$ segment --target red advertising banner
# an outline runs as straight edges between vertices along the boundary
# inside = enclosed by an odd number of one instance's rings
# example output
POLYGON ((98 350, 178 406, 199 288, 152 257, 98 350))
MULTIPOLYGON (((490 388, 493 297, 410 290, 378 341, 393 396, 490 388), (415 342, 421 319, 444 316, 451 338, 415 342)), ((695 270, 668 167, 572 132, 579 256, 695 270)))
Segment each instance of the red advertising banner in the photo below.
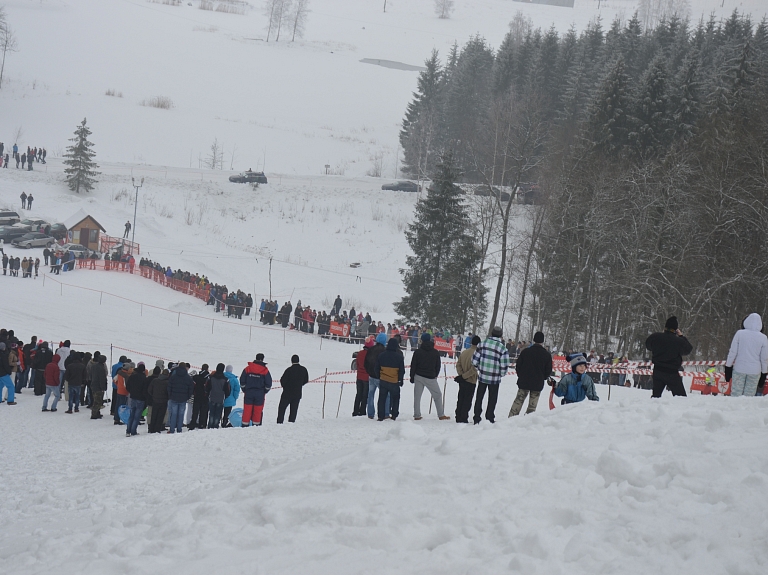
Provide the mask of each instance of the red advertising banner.
POLYGON ((719 394, 730 395, 731 390, 731 386, 730 382, 726 382, 722 373, 715 373, 709 374, 704 372, 694 374, 692 380, 691 391, 697 391, 704 395, 719 394))
POLYGON ((329 334, 345 338, 349 337, 350 330, 350 326, 348 324, 335 322, 332 321, 330 324, 329 334))
POLYGON ((455 350, 455 343, 453 337, 451 340, 447 341, 441 338, 434 338, 434 346, 437 351, 442 352, 446 352, 452 357, 455 350))

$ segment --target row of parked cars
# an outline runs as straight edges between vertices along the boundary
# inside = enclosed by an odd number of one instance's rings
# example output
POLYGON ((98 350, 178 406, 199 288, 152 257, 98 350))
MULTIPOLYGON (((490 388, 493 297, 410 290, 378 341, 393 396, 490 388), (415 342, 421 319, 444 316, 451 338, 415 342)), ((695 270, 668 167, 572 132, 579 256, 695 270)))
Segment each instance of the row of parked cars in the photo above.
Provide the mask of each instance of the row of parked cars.
POLYGON ((57 223, 51 224, 45 220, 30 218, 22 220, 16 212, 8 211, 0 211, 0 241, 22 248, 45 247, 63 251, 73 251, 77 257, 90 257, 94 252, 79 244, 63 243, 67 236, 67 230, 65 224, 57 223))

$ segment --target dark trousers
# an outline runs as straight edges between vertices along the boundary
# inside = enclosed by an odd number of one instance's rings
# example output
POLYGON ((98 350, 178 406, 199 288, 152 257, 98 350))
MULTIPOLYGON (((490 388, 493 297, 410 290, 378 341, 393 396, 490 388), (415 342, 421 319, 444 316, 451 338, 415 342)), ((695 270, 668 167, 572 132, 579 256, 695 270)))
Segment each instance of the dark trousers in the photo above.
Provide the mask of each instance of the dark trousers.
POLYGON ((482 420, 482 405, 486 390, 488 390, 488 402, 485 415, 486 419, 492 423, 495 423, 495 407, 498 399, 499 385, 488 385, 478 381, 474 407, 474 423, 477 424, 482 420))
POLYGON ((112 393, 110 407, 110 414, 114 416, 115 415, 115 411, 117 408, 117 392, 115 387, 112 388, 112 393))
POLYGON ((233 407, 229 406, 225 406, 223 409, 223 414, 221 427, 224 428, 231 427, 231 424, 229 422, 229 416, 233 408, 233 407))
POLYGON ((151 415, 148 428, 148 433, 161 433, 164 429, 164 420, 167 409, 167 401, 153 401, 151 415))
POLYGON ((683 383, 682 377, 676 372, 670 372, 654 371, 653 376, 653 387, 652 398, 660 398, 665 388, 669 389, 673 396, 687 396, 683 383))
POLYGON ((386 416, 385 409, 388 396, 390 399, 390 411, 391 419, 394 420, 398 417, 399 413, 400 391, 400 384, 387 382, 383 380, 380 380, 379 389, 379 395, 377 407, 378 419, 383 420, 386 416))
POLYGON ((190 420, 189 427, 190 430, 197 428, 205 429, 207 427, 208 419, 208 401, 207 397, 202 399, 195 399, 193 403, 192 419, 190 420))
POLYGON ((114 397, 113 405, 114 411, 114 421, 117 423, 122 423, 119 416, 119 408, 127 403, 128 396, 120 395, 115 392, 114 397))
POLYGON ((286 409, 290 406, 289 417, 289 422, 295 422, 301 397, 291 396, 283 392, 280 399, 278 409, 277 423, 280 424, 284 423, 284 417, 286 409))
POLYGON ((472 402, 475 391, 476 385, 462 380, 459 384, 458 400, 455 414, 457 423, 468 423, 469 412, 472 406, 472 402))
POLYGON ((368 400, 369 386, 368 382, 357 379, 356 384, 356 394, 354 402, 353 416, 362 416, 366 415, 367 401, 368 400))

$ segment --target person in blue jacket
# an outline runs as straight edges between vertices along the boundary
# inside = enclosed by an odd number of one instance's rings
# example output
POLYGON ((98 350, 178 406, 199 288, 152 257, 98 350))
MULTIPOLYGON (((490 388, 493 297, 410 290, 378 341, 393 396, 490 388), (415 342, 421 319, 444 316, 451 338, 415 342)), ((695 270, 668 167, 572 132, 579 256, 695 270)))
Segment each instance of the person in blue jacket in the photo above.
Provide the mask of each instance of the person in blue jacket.
POLYGON ((224 406, 222 422, 222 428, 233 427, 229 421, 229 416, 233 408, 236 406, 237 400, 240 394, 240 385, 238 377, 233 372, 233 365, 227 365, 224 374, 228 379, 230 386, 230 392, 224 401, 224 406))
POLYGON ((587 398, 593 401, 600 401, 595 391, 594 383, 590 376, 586 374, 587 362, 586 358, 582 353, 572 357, 570 361, 572 372, 563 376, 556 386, 554 390, 555 395, 563 398, 561 404, 575 403, 580 402, 587 398))

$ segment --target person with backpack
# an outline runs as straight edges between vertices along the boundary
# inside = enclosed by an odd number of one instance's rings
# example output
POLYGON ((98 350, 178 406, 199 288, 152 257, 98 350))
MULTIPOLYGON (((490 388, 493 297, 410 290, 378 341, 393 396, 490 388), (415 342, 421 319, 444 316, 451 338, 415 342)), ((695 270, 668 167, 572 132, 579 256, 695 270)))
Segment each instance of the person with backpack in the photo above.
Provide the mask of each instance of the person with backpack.
POLYGON ((252 423, 256 426, 262 426, 263 410, 265 402, 265 396, 270 391, 272 384, 272 378, 270 373, 264 360, 264 354, 258 353, 255 358, 254 362, 249 362, 240 377, 240 385, 244 393, 244 404, 242 422, 242 427, 249 427, 252 423))
POLYGON ((563 398, 560 404, 565 404, 581 402, 586 398, 592 401, 600 401, 595 391, 594 383, 590 376, 586 374, 587 366, 587 359, 583 354, 579 354, 572 357, 570 361, 572 372, 563 376, 554 388, 555 395, 563 398))
MULTIPOLYGON (((380 387, 380 380, 374 375, 378 356, 385 351, 385 347, 387 339, 385 334, 381 333, 375 337, 375 343, 367 352, 364 361, 364 367, 369 377, 367 408, 367 414, 369 419, 374 419, 376 414, 375 407, 376 405, 374 401, 377 389, 380 387)), ((388 395, 384 413, 385 417, 390 416, 391 400, 388 395)), ((380 389, 378 394, 381 395, 380 389)))
POLYGON ((457 376, 453 379, 459 384, 459 389, 455 414, 455 419, 457 423, 468 423, 469 411, 471 408, 477 382, 478 374, 476 369, 472 363, 472 359, 477 347, 482 341, 478 335, 466 338, 470 345, 460 353, 456 366, 457 376))
POLYGON ((522 408, 526 398, 530 393, 530 397, 526 414, 534 413, 545 382, 552 373, 552 355, 543 347, 544 337, 543 332, 536 332, 533 339, 534 344, 521 352, 517 359, 516 365, 518 392, 509 413, 509 418, 518 415, 522 408))
POLYGON ((386 407, 387 399, 391 398, 390 402, 389 417, 393 421, 397 419, 399 412, 400 390, 402 386, 405 372, 404 357, 396 338, 392 338, 387 342, 386 349, 376 359, 374 375, 379 382, 380 389, 377 407, 378 421, 384 421, 387 417, 387 411, 386 407))
POLYGON ((231 391, 229 381, 225 373, 225 364, 219 363, 216 368, 215 372, 210 375, 208 387, 209 391, 208 402, 208 407, 209 417, 207 427, 219 429, 222 415, 224 401, 228 396, 231 391))

